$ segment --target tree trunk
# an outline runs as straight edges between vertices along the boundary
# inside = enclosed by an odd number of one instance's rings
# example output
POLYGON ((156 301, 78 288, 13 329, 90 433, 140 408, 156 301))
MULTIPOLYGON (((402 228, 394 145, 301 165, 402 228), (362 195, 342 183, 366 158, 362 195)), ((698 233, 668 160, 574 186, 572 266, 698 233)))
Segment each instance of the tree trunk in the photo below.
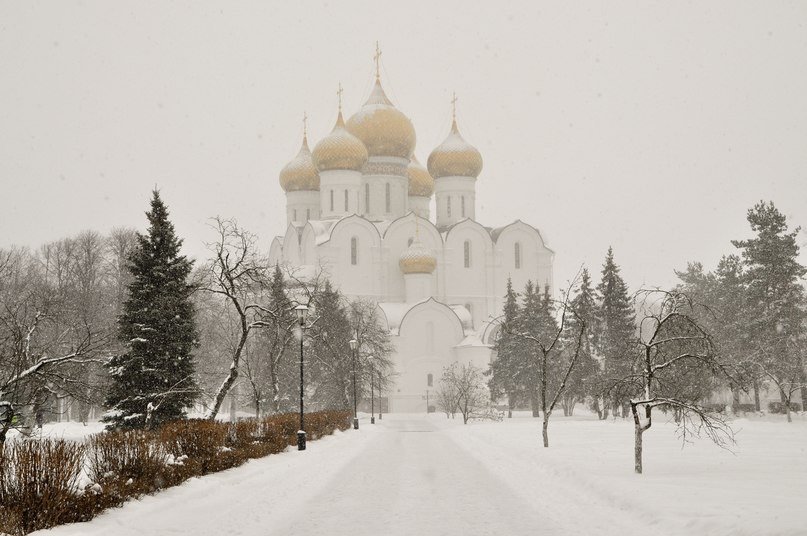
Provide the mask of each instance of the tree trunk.
POLYGON ((803 370, 800 377, 801 383, 800 391, 801 399, 801 411, 807 411, 807 374, 803 370))
POLYGON ((635 472, 638 474, 642 474, 642 437, 643 431, 640 425, 637 420, 635 424, 635 437, 634 450, 635 472))
POLYGON ((549 447, 548 430, 548 417, 545 411, 543 420, 542 427, 543 447, 547 448, 549 447))
POLYGON ((736 386, 732 385, 731 387, 732 395, 732 412, 735 416, 739 414, 740 396, 740 390, 736 386))
POLYGON ((540 408, 538 394, 534 389, 530 395, 530 401, 532 413, 532 417, 540 417, 540 408))
POLYGON ((757 380, 754 380, 753 384, 754 398, 755 408, 757 412, 761 411, 760 401, 759 384, 757 380))

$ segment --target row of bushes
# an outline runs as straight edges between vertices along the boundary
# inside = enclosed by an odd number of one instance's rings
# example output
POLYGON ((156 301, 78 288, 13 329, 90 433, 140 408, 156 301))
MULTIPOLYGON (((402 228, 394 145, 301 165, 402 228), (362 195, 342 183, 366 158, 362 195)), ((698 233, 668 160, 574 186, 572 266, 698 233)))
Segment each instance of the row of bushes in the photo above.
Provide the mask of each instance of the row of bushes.
MULTIPOLYGON (((154 431, 115 431, 96 434, 83 443, 60 440, 34 440, 7 443, 0 448, 0 533, 19 535, 65 523, 88 521, 106 508, 118 506, 128 499, 180 484, 187 479, 239 466, 248 460, 280 452, 295 444, 298 427, 297 414, 288 414, 240 421, 232 424, 202 420, 185 420, 168 423, 154 431), (82 487, 78 484, 84 474, 92 482, 82 487)), ((312 440, 349 427, 351 414, 340 411, 324 411, 305 415, 308 438, 312 440)))

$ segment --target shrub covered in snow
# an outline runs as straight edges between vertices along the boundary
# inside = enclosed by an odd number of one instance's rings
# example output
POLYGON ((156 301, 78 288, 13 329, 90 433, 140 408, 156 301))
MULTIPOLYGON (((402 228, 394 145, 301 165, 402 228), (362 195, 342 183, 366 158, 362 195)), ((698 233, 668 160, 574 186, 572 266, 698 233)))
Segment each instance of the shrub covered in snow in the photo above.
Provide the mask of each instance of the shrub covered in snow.
MULTIPOLYGON (((92 436, 84 443, 58 440, 21 441, 0 445, 0 534, 23 535, 33 531, 65 523, 87 521, 106 508, 117 506, 131 498, 177 485, 190 478, 239 466, 248 460, 279 452, 296 443, 298 416, 293 413, 239 421, 233 424, 206 420, 185 420, 166 423, 154 431, 109 431, 92 436), (85 465, 90 482, 81 489, 79 482, 85 465)), ((343 411, 325 411, 305 415, 309 440, 318 438, 349 427, 351 414, 343 411)))

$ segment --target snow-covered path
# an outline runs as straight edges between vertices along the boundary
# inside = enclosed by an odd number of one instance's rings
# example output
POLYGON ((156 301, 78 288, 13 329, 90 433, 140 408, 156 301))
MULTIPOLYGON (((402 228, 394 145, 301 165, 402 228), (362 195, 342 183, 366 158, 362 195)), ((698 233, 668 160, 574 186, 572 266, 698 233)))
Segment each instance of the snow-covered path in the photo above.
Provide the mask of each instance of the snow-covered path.
POLYGON ((300 519, 286 519, 271 534, 292 534, 292 529, 303 528, 305 534, 402 535, 422 534, 437 535, 562 534, 561 530, 548 524, 536 509, 521 501, 506 484, 457 446, 450 437, 428 420, 416 417, 399 417, 394 415, 376 423, 376 439, 358 456, 325 484, 302 513, 300 519))

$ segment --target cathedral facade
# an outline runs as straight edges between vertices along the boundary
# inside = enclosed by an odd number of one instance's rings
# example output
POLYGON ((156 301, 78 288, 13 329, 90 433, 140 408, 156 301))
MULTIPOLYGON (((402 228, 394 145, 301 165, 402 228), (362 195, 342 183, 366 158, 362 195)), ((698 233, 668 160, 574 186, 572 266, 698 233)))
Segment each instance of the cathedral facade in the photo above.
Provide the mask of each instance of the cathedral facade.
POLYGON ((334 129, 310 150, 305 132, 300 151, 280 172, 280 184, 287 194, 286 233, 273 239, 269 259, 311 273, 321 269, 346 298, 368 298, 376 303, 380 321, 388 328, 396 350, 394 387, 382 395, 382 409, 397 412, 425 412, 444 368, 454 362, 470 362, 485 370, 489 363, 509 277, 517 290, 531 280, 541 286, 552 285, 553 254, 537 228, 518 220, 498 228, 487 227, 476 220, 476 183, 484 166, 481 153, 461 136, 454 113, 451 130, 443 143, 430 152, 425 168, 415 156, 416 133, 412 122, 390 102, 383 89, 377 67, 374 88, 364 105, 345 122, 340 108, 334 129))

